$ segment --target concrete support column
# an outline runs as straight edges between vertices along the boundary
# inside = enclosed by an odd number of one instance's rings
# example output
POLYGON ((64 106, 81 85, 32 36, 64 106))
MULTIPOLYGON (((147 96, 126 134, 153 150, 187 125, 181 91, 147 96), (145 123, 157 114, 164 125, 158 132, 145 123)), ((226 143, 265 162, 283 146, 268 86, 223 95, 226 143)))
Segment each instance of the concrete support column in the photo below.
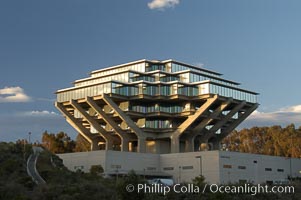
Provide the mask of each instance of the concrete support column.
POLYGON ((155 143, 155 153, 157 154, 161 153, 161 145, 160 140, 156 140, 155 143))
POLYGON ((185 152, 193 152, 194 150, 194 138, 193 137, 189 137, 185 139, 185 152))
POLYGON ((129 140, 125 138, 122 138, 121 141, 121 151, 125 151, 128 152, 129 150, 129 140))
POLYGON ((171 143, 171 153, 179 153, 180 151, 180 149, 179 136, 176 136, 172 135, 170 139, 171 143))
POLYGON ((144 137, 138 137, 138 148, 137 152, 141 153, 145 153, 146 151, 146 138, 144 137))
POLYGON ((113 148, 113 141, 111 140, 106 140, 106 143, 105 150, 112 150, 113 148))
POLYGON ((99 150, 98 143, 98 141, 92 133, 86 128, 72 115, 74 114, 69 113, 66 108, 61 104, 63 103, 55 102, 55 106, 61 111, 66 118, 67 122, 81 134, 91 145, 91 150, 99 150))
POLYGON ((94 151, 99 150, 98 141, 96 140, 92 140, 91 143, 91 151, 94 151))

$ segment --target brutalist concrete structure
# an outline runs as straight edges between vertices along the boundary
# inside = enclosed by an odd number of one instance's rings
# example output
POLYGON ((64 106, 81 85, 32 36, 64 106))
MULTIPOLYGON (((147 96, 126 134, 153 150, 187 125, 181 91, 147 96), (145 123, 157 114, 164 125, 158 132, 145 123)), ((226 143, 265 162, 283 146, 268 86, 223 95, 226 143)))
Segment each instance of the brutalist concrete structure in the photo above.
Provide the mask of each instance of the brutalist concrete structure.
POLYGON ((56 106, 65 117, 69 124, 91 144, 91 150, 110 150, 160 154, 199 151, 203 149, 219 149, 220 141, 232 131, 258 107, 257 98, 258 93, 240 88, 239 83, 222 78, 220 73, 172 60, 157 61, 151 60, 139 60, 137 61, 93 71, 90 73, 90 77, 74 81, 74 87, 63 89, 56 91, 57 97, 56 106))

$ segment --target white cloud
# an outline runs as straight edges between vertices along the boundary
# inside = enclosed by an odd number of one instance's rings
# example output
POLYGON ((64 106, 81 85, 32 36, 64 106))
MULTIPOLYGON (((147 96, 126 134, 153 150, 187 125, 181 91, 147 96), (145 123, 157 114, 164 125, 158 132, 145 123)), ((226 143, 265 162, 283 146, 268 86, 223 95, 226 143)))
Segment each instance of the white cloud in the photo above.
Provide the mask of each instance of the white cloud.
POLYGON ((24 90, 20 87, 6 87, 2 89, 0 89, 0 103, 15 102, 28 102, 32 99, 27 95, 25 94, 24 90))
POLYGON ((283 108, 280 108, 279 110, 271 112, 263 112, 255 111, 238 127, 241 128, 249 128, 253 126, 268 126, 277 125, 286 126, 292 123, 294 123, 297 127, 301 126, 301 105, 294 105, 296 106, 291 106, 283 108))
POLYGON ((58 113, 52 111, 48 111, 44 110, 45 111, 30 111, 22 113, 19 115, 32 116, 57 116, 60 114, 56 114, 58 113))
POLYGON ((153 0, 152 2, 148 3, 148 7, 151 9, 155 9, 164 10, 165 8, 169 8, 173 7, 181 2, 179 1, 181 0, 153 0))
POLYGON ((301 105, 295 105, 297 106, 292 106, 281 109, 280 110, 279 112, 295 112, 293 113, 297 112, 295 113, 301 113, 301 105))

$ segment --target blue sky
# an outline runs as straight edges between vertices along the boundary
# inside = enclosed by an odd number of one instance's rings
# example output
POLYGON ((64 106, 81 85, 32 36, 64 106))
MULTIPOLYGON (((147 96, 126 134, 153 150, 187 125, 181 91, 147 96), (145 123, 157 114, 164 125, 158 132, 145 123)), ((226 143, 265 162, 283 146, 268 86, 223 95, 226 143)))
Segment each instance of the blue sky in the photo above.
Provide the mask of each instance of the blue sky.
POLYGON ((56 132, 62 130, 75 137, 75 132, 65 121, 53 105, 56 90, 72 86, 72 81, 86 77, 90 71, 140 59, 173 59, 192 64, 204 64, 204 67, 221 73, 228 79, 241 82, 243 88, 259 92, 259 108, 241 127, 259 126, 276 124, 285 125, 292 122, 301 125, 301 94, 300 90, 301 54, 301 1, 296 0, 150 0, 29 0, 0 0, 0 140, 11 141, 27 137, 27 133, 32 132, 33 140, 40 140, 42 131, 56 132))

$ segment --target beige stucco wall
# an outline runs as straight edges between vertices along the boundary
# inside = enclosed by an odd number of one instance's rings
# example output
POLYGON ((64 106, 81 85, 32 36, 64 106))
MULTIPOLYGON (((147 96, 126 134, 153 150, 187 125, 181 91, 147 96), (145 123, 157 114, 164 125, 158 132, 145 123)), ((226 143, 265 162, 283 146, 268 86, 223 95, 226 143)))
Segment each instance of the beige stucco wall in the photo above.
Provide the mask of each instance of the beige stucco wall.
POLYGON ((233 152, 220 151, 220 165, 221 183, 235 182, 239 182, 239 180, 245 180, 249 182, 258 183, 266 183, 266 181, 282 181, 287 179, 291 172, 293 177, 301 177, 300 171, 301 169, 301 159, 292 159, 291 166, 290 163, 290 158, 253 154, 233 152), (232 168, 224 168, 223 165, 231 165, 232 168), (247 169, 239 169, 238 166, 245 166, 247 169), (271 168, 271 171, 266 171, 265 168, 271 168), (277 170, 282 168, 283 172, 279 171, 277 170), (289 167, 292 166, 292 171, 289 167))
POLYGON ((191 182, 192 179, 200 174, 200 168, 202 168, 202 173, 205 177, 207 182, 212 183, 226 183, 230 182, 234 183, 240 180, 256 183, 264 183, 267 181, 279 181, 286 180, 290 173, 290 167, 292 172, 293 177, 301 177, 301 159, 290 159, 282 157, 270 156, 232 152, 220 151, 209 151, 182 153, 166 154, 161 154, 139 153, 130 152, 108 151, 102 150, 96 151, 75 153, 59 154, 57 155, 62 158, 65 166, 74 171, 79 168, 85 172, 88 172, 91 166, 101 164, 107 174, 115 174, 118 170, 118 174, 126 174, 131 170, 135 170, 137 174, 146 175, 163 174, 172 176, 175 182, 191 182), (200 155, 202 158, 202 165, 200 165, 200 155), (271 168, 271 171, 266 171, 265 168, 271 168), (232 166, 225 169, 224 165, 232 166), (239 166, 244 166, 244 169, 239 169, 239 166), (276 171, 283 168, 283 172, 276 171))

